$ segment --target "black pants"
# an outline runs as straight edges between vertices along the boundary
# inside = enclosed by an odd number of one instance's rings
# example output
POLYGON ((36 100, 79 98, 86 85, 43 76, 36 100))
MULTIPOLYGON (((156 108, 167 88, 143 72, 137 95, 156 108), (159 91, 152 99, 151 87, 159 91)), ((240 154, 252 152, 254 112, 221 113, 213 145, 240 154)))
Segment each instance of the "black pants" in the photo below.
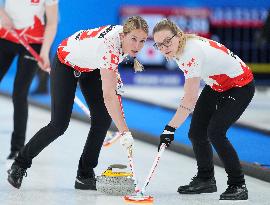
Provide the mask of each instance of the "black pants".
MULTIPOLYGON (((15 56, 18 55, 17 69, 14 83, 13 88, 13 92, 12 97, 14 109, 14 117, 13 115, 14 123, 14 129, 12 134, 11 143, 11 151, 19 151, 21 147, 23 147, 25 140, 27 120, 28 118, 28 102, 27 98, 29 91, 30 86, 33 79, 36 71, 38 68, 37 63, 32 56, 22 45, 18 44, 2 39, 0 39, 0 82, 4 76, 7 72, 15 56)), ((31 44, 34 50, 39 53, 41 46, 40 44, 31 44)))
POLYGON ((245 182, 241 166, 236 152, 226 136, 226 133, 229 128, 242 114, 250 102, 254 95, 255 90, 254 83, 252 82, 245 86, 240 88, 233 88, 227 91, 220 93, 216 92, 206 85, 203 90, 197 102, 193 115, 189 132, 189 137, 192 143, 198 167, 198 176, 202 178, 209 178, 214 176, 213 154, 211 144, 212 144, 224 165, 226 173, 228 174, 228 184, 244 184, 245 182))
POLYGON ((33 94, 46 94, 48 91, 48 86, 49 74, 46 72, 40 69, 38 69, 36 76, 38 81, 37 83, 37 87, 35 89, 32 93, 33 94))
MULTIPOLYGON (((111 122, 111 118, 107 111, 104 102, 102 88, 102 83, 99 70, 98 69, 88 73, 83 73, 78 79, 74 75, 74 69, 63 64, 55 57, 52 67, 51 74, 51 120, 49 124, 38 131, 20 152, 18 157, 16 159, 16 163, 25 168, 29 168, 32 163, 32 159, 38 155, 43 149, 60 136, 63 135, 69 124, 78 80, 83 94, 91 113, 91 127, 79 162, 78 171, 78 175, 87 177, 90 169, 96 167, 98 163, 98 159, 101 148, 108 129, 109 129, 111 122)), ((73 136, 77 138, 81 136, 73 136)))

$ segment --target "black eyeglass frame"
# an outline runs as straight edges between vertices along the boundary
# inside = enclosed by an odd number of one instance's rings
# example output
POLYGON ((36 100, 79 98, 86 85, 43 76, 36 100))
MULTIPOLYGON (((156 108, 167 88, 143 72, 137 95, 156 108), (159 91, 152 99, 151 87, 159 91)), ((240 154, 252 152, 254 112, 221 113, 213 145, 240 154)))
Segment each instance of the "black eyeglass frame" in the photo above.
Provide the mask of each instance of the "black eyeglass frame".
POLYGON ((158 47, 157 43, 154 43, 153 46, 155 49, 160 50, 159 47, 163 46, 167 47, 167 48, 172 45, 171 42, 171 40, 178 34, 174 34, 171 38, 167 39, 165 39, 162 43, 158 43, 161 45, 159 46, 158 47), (167 45, 163 42, 166 41, 169 43, 167 45))

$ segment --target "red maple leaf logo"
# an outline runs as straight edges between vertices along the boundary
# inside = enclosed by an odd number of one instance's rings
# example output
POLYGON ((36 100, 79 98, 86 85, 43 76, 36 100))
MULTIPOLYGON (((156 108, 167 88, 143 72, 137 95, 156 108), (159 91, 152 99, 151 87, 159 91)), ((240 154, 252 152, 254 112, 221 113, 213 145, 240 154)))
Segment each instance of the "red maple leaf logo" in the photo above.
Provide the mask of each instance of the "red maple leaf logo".
POLYGON ((117 55, 113 54, 111 54, 111 63, 112 63, 116 65, 118 65, 119 61, 119 57, 117 55))
POLYGON ((188 62, 187 66, 190 67, 191 67, 192 63, 193 62, 188 62))

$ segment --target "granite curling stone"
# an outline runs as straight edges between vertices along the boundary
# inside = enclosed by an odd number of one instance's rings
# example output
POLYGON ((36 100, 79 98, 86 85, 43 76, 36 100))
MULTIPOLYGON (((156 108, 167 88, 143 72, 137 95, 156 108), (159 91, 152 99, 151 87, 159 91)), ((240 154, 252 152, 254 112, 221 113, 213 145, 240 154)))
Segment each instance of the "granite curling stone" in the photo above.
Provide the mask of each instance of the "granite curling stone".
POLYGON ((116 164, 110 166, 109 166, 107 170, 103 172, 101 176, 97 176, 96 186, 97 190, 98 191, 108 195, 122 196, 127 195, 134 193, 135 189, 134 181, 132 177, 132 173, 128 172, 118 171, 117 172, 113 171, 114 168, 123 169, 127 168, 128 167, 126 165, 116 164))

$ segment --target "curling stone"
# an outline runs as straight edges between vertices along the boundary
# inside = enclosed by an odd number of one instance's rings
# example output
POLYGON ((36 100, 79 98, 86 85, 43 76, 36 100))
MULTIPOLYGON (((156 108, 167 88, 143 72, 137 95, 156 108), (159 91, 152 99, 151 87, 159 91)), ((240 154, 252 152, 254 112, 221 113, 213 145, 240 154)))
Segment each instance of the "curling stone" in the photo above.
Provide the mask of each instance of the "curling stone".
POLYGON ((110 166, 109 166, 107 170, 103 172, 101 176, 97 176, 96 186, 97 190, 98 191, 108 195, 111 195, 122 196, 134 193, 135 189, 134 181, 132 177, 132 173, 129 172, 119 171, 116 172, 112 170, 116 168, 119 169, 124 169, 128 167, 125 165, 115 164, 110 166))

